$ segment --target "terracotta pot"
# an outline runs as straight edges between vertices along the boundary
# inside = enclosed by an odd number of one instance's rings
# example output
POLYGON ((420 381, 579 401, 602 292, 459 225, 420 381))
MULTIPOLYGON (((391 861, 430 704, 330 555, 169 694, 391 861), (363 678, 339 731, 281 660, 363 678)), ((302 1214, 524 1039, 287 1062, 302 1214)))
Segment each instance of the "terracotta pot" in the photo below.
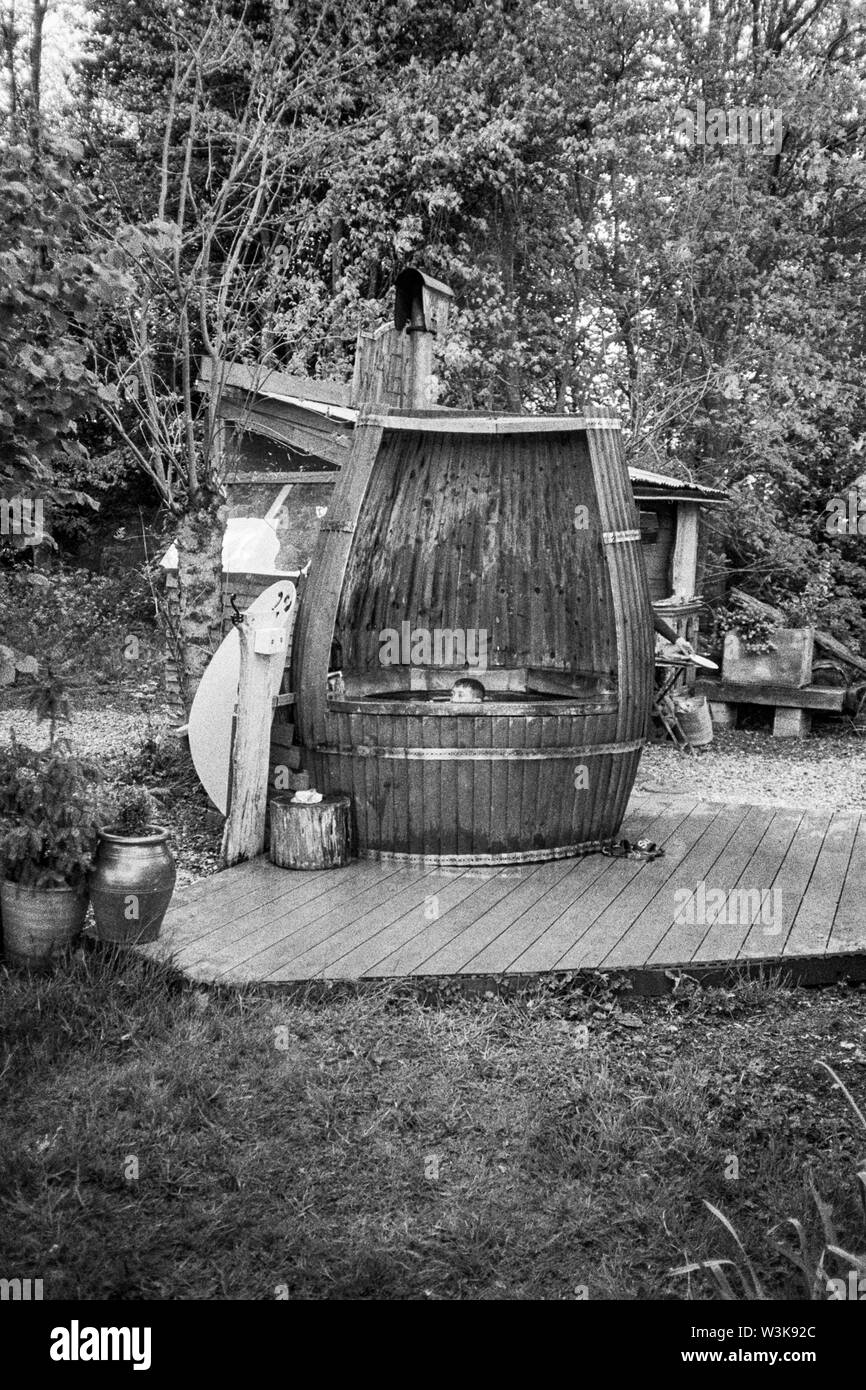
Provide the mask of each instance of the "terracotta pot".
POLYGON ((0 883, 0 907, 2 915, 4 957, 9 963, 39 968, 49 965, 54 955, 74 945, 83 930, 88 900, 87 887, 30 888, 8 881, 0 883))
POLYGON ((90 885, 97 937, 103 941, 129 945, 156 940, 173 892, 176 878, 176 865, 169 843, 169 832, 161 826, 148 826, 142 835, 135 837, 122 836, 107 829, 100 831, 100 841, 90 885))

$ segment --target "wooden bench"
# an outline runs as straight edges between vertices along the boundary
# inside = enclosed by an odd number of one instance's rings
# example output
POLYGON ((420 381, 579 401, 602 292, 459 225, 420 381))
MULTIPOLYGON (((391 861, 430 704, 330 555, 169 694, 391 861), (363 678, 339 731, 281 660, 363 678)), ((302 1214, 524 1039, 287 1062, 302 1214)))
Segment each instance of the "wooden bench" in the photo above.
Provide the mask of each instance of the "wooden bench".
POLYGON ((768 685, 755 686, 724 681, 703 680, 696 683, 696 693, 704 694, 709 702, 713 723, 722 728, 736 727, 737 705, 748 704, 770 706, 774 708, 773 733, 775 737, 806 737, 810 731, 812 710, 842 712, 846 693, 844 688, 809 686, 799 688, 768 685))

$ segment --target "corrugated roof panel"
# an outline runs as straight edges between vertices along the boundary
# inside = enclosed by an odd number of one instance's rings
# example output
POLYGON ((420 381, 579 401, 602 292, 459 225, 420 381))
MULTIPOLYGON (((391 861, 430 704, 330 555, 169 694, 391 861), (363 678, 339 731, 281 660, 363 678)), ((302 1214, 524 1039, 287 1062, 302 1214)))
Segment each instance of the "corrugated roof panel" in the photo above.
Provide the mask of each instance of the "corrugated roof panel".
POLYGON ((669 493, 675 493, 703 498, 709 501, 728 501, 728 495, 725 490, 687 481, 668 475, 661 474, 634 467, 629 467, 629 475, 633 484, 644 484, 648 487, 669 493))

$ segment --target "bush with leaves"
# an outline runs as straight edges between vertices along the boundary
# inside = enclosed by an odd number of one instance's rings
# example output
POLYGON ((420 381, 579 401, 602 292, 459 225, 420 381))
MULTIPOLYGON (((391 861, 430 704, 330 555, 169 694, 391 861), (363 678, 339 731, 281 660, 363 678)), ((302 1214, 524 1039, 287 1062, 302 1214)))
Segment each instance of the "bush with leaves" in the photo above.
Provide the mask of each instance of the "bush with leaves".
POLYGON ((719 564, 718 550, 724 548, 728 555, 712 577, 718 582, 723 578, 783 612, 788 626, 817 626, 846 644, 866 650, 866 538, 826 536, 818 523, 802 518, 787 520, 779 507, 761 506, 734 487, 730 505, 705 522, 712 539, 715 563, 719 564))
POLYGON ((153 825, 156 812, 156 803, 154 798, 146 788, 138 784, 123 785, 112 797, 109 822, 107 829, 112 834, 130 838, 141 836, 153 825))
POLYGON ((36 658, 42 672, 64 680, 71 687, 92 683, 118 685, 129 681, 139 684, 159 677, 160 648, 153 618, 153 605, 146 576, 134 568, 108 577, 70 566, 58 566, 49 576, 21 567, 0 571, 0 612, 3 616, 4 636, 9 645, 36 658))
MULTIPOLYGON (((94 199, 74 173, 84 154, 81 146, 71 140, 35 149, 0 139, 0 495, 86 503, 86 492, 65 484, 64 471, 80 463, 84 455, 78 432, 78 421, 97 410, 99 386, 93 371, 90 336, 103 309, 127 284, 120 270, 88 248, 83 216, 94 199)), ((27 538, 16 535, 10 542, 20 546, 27 538)))
POLYGON ((35 750, 14 741, 0 750, 0 876, 27 887, 46 888, 83 885, 91 868, 98 841, 101 774, 96 764, 76 756, 62 739, 44 750, 35 750))
POLYGON ((748 652, 755 653, 769 652, 773 649, 772 636, 779 626, 777 622, 758 610, 736 598, 732 598, 716 615, 716 626, 719 633, 735 632, 748 652))

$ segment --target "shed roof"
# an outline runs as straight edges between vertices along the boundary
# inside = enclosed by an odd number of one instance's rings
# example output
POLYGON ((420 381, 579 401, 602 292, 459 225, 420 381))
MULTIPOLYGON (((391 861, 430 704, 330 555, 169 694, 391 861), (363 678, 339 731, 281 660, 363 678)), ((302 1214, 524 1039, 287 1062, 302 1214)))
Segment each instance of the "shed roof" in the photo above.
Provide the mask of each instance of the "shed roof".
MULTIPOLYGON (((228 369, 225 380, 226 384, 306 412, 312 417, 324 416, 345 426, 355 425, 359 411, 348 404, 349 388, 332 383, 315 383, 322 396, 319 400, 311 399, 302 390, 314 383, 273 371, 258 373, 247 367, 233 366, 228 369)), ((443 412, 439 420, 426 420, 426 429, 469 428, 483 432, 521 432, 533 426, 543 429, 565 428, 578 429, 594 424, 609 425, 614 421, 563 417, 537 417, 485 416, 484 411, 461 417, 461 412, 443 412)), ((708 505, 718 505, 729 501, 727 491, 664 474, 629 466, 629 474, 637 500, 658 500, 693 501, 708 505)), ((211 365, 205 361, 202 365, 203 384, 208 384, 211 365)), ((396 428, 403 421, 383 418, 382 422, 396 428)), ((255 423, 251 420, 250 427, 255 431, 255 423)))
POLYGON ((691 500, 711 505, 724 503, 730 500, 725 490, 683 480, 670 475, 653 472, 630 466, 629 471, 635 497, 644 500, 659 499, 665 496, 682 501, 691 500))

